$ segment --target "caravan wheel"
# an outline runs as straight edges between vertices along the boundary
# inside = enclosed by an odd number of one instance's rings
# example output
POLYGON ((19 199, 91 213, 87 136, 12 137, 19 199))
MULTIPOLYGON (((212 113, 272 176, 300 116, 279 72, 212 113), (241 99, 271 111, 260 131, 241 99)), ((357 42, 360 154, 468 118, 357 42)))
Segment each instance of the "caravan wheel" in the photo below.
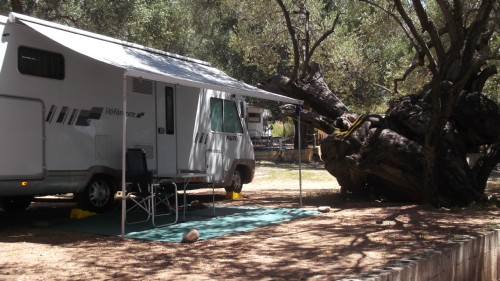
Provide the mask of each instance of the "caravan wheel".
POLYGON ((114 198, 114 190, 113 185, 111 181, 105 178, 101 177, 96 178, 92 179, 83 192, 79 193, 75 195, 78 204, 82 209, 86 209, 92 211, 99 212, 103 212, 108 210, 112 207, 114 198))
POLYGON ((233 176, 231 185, 226 187, 225 188, 226 192, 231 192, 240 193, 242 190, 243 185, 242 181, 241 172, 237 169, 235 169, 233 176))

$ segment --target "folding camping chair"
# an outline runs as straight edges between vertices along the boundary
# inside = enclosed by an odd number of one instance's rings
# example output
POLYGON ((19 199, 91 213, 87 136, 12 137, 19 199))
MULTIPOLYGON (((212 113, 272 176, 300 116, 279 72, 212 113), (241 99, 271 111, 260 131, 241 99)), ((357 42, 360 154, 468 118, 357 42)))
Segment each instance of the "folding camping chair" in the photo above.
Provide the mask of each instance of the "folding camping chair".
POLYGON ((129 224, 145 222, 151 219, 154 226, 164 226, 155 224, 155 217, 164 216, 171 214, 173 209, 170 205, 169 198, 174 195, 173 192, 177 193, 177 189, 174 183, 175 190, 171 191, 166 184, 153 183, 153 174, 148 170, 145 152, 141 149, 137 149, 128 149, 126 155, 126 171, 127 193, 127 198, 133 203, 126 211, 131 216, 126 216, 126 222, 129 224), (138 217, 137 212, 131 213, 134 211, 141 211, 145 216, 140 219, 130 220, 129 218, 134 216, 138 217), (166 211, 162 213, 158 212, 159 208, 157 207, 163 207, 166 211))
POLYGON ((139 223, 147 221, 151 219, 152 213, 151 205, 152 193, 152 186, 153 180, 152 175, 147 168, 146 155, 142 149, 128 149, 126 153, 126 172, 127 192, 126 197, 130 200, 132 204, 127 210, 127 214, 132 214, 133 211, 139 210, 145 213, 146 218, 132 221, 129 220, 129 216, 126 216, 126 223, 139 223))

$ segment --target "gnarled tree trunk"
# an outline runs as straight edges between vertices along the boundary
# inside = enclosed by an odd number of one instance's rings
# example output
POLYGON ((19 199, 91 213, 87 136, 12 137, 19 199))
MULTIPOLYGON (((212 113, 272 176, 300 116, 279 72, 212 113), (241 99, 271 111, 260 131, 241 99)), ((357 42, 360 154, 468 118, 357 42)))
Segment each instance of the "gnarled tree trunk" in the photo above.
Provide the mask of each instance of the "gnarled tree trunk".
MULTIPOLYGON (((420 202, 424 201, 425 137, 433 109, 429 99, 430 89, 417 95, 410 95, 392 100, 385 115, 357 115, 350 112, 324 85, 316 87, 321 79, 315 80, 316 84, 292 83, 282 77, 275 77, 262 84, 261 88, 280 93, 301 92, 303 97, 320 98, 324 101, 315 105, 315 112, 307 111, 302 113, 301 120, 325 131, 331 134, 321 143, 322 157, 326 169, 338 180, 344 194, 363 195, 374 193, 385 198, 420 202), (327 116, 319 115, 317 111, 323 112, 327 116)), ((436 156, 437 169, 440 189, 436 191, 434 204, 466 204, 480 199, 484 192, 487 177, 500 158, 499 145, 500 125, 500 113, 497 105, 485 96, 475 91, 463 91, 459 96, 456 107, 443 129, 436 156), (490 145, 473 168, 467 164, 467 153, 470 148, 486 144, 490 145)), ((294 116, 296 110, 291 106, 283 106, 286 115, 294 116)))
MULTIPOLYGON (((499 5, 493 0, 482 0, 473 10, 465 11, 462 1, 435 0, 441 12, 443 27, 437 28, 420 0, 413 0, 409 3, 396 0, 385 8, 378 1, 360 0, 383 10, 399 23, 416 51, 416 60, 404 77, 418 66, 426 65, 432 80, 418 93, 393 99, 384 115, 358 115, 351 112, 330 90, 324 80, 321 66, 310 61, 314 48, 306 53, 302 75, 298 76, 298 41, 290 20, 290 15, 281 0, 277 0, 283 11, 294 46, 295 68, 291 79, 283 76, 276 76, 263 83, 260 88, 301 99, 315 112, 304 111, 301 119, 330 134, 321 144, 322 157, 326 168, 338 180, 344 194, 375 194, 389 198, 436 204, 466 204, 482 198, 486 184, 487 178, 500 158, 500 113, 497 105, 481 93, 487 79, 497 72, 496 67, 487 63, 493 57, 489 44, 494 33, 494 25, 489 23, 499 5), (485 148, 476 164, 471 168, 467 162, 467 152, 480 146, 485 148), (413 7, 417 25, 406 10, 409 6, 413 7)), ((284 111, 292 117, 294 109, 285 106, 284 111)))

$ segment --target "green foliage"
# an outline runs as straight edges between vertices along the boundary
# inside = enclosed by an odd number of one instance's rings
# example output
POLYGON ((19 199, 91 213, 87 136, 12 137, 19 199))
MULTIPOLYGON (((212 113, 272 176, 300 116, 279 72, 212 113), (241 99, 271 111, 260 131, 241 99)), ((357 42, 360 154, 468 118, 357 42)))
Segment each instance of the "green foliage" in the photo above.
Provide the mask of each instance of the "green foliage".
POLYGON ((272 136, 276 138, 293 138, 294 136, 294 126, 293 122, 289 119, 287 119, 283 121, 278 121, 273 124, 273 127, 272 136))
MULTIPOLYGON (((330 51, 324 54, 325 76, 332 91, 338 95, 340 99, 355 111, 360 112, 372 112, 373 108, 383 108, 389 99, 393 97, 393 80, 401 76, 410 63, 410 59, 413 52, 404 36, 390 17, 386 14, 374 9, 370 6, 357 3, 345 7, 341 23, 332 37, 324 47, 330 51)), ((400 87, 400 92, 411 92, 416 90, 400 87)))
POLYGON ((0 15, 7 16, 11 10, 10 2, 6 0, 0 0, 0 15))
POLYGON ((193 56, 210 62, 217 67, 223 69, 231 75, 250 84, 256 84, 269 76, 263 72, 257 66, 253 65, 244 64, 245 57, 243 52, 239 49, 231 48, 231 39, 237 31, 237 25, 240 20, 236 9, 231 9, 224 0, 217 1, 189 0, 187 5, 188 9, 192 14, 193 19, 191 28, 196 35, 194 38, 193 52, 193 56))
MULTIPOLYGON (((307 3, 307 8, 310 13, 310 24, 312 43, 316 42, 333 24, 333 20, 338 13, 342 13, 339 23, 336 27, 335 32, 316 49, 313 59, 323 65, 325 78, 333 92, 354 111, 363 112, 376 108, 382 108, 391 97, 393 79, 402 75, 409 63, 413 52, 397 25, 385 14, 367 5, 361 4, 356 1, 312 1, 307 3)), ((271 1, 227 0, 222 2, 235 19, 233 32, 231 33, 230 48, 243 54, 243 65, 257 69, 266 77, 276 74, 290 75, 293 67, 293 52, 290 39, 282 13, 278 5, 271 1)), ((297 10, 296 1, 283 1, 290 11, 297 10)), ((300 27, 303 22, 291 13, 293 25, 300 27)), ((400 87, 401 92, 415 91, 412 87, 416 83, 408 83, 409 87, 400 87)), ((301 39, 300 28, 296 28, 297 35, 301 39)))
MULTIPOLYGON (((493 25, 493 30, 495 31, 491 38, 489 43, 491 50, 496 50, 497 60, 493 61, 496 66, 498 71, 500 71, 500 60, 498 59, 500 56, 500 7, 500 3, 497 7, 496 13, 495 15, 497 20, 494 23, 493 21, 489 24, 493 25)), ((493 100, 500 106, 500 74, 497 74, 493 76, 487 81, 485 86, 483 90, 483 93, 490 97, 493 100)))
MULTIPOLYGON (((494 101, 500 106, 500 74, 495 74, 497 75, 492 76, 487 82, 483 91, 483 93, 493 100, 494 101)), ((500 68, 500 63, 497 63, 497 68, 500 68)))
POLYGON ((193 39, 194 33, 190 27, 192 24, 192 19, 191 14, 186 6, 180 4, 176 1, 169 1, 154 0, 141 2, 136 7, 133 20, 129 24, 128 28, 130 41, 139 42, 142 44, 170 52, 189 56, 193 54, 191 50, 195 49, 193 45, 193 39))

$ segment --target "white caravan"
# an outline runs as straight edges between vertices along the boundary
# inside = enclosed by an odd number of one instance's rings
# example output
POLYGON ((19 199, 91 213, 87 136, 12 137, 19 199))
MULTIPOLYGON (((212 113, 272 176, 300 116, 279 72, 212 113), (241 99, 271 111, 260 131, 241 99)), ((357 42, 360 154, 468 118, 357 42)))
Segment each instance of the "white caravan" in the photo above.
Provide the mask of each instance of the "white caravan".
MULTIPOLYGON (((73 193, 82 207, 99 211, 109 208, 121 180, 124 148, 142 148, 146 152, 148 168, 159 174, 187 172, 204 172, 212 174, 215 186, 238 191, 244 183, 252 182, 255 165, 253 149, 244 121, 246 104, 243 95, 291 103, 300 103, 300 101, 266 92, 231 78, 207 63, 26 16, 12 13, 7 17, 0 16, 0 131, 0 195, 3 210, 20 210, 28 207, 34 196, 73 193)), ((199 186, 205 186, 209 179, 198 179, 199 186)))
POLYGON ((270 110, 268 109, 252 106, 247 106, 247 126, 249 134, 251 139, 255 141, 259 141, 263 139, 270 139, 272 136, 272 126, 269 121, 272 115, 270 110))

